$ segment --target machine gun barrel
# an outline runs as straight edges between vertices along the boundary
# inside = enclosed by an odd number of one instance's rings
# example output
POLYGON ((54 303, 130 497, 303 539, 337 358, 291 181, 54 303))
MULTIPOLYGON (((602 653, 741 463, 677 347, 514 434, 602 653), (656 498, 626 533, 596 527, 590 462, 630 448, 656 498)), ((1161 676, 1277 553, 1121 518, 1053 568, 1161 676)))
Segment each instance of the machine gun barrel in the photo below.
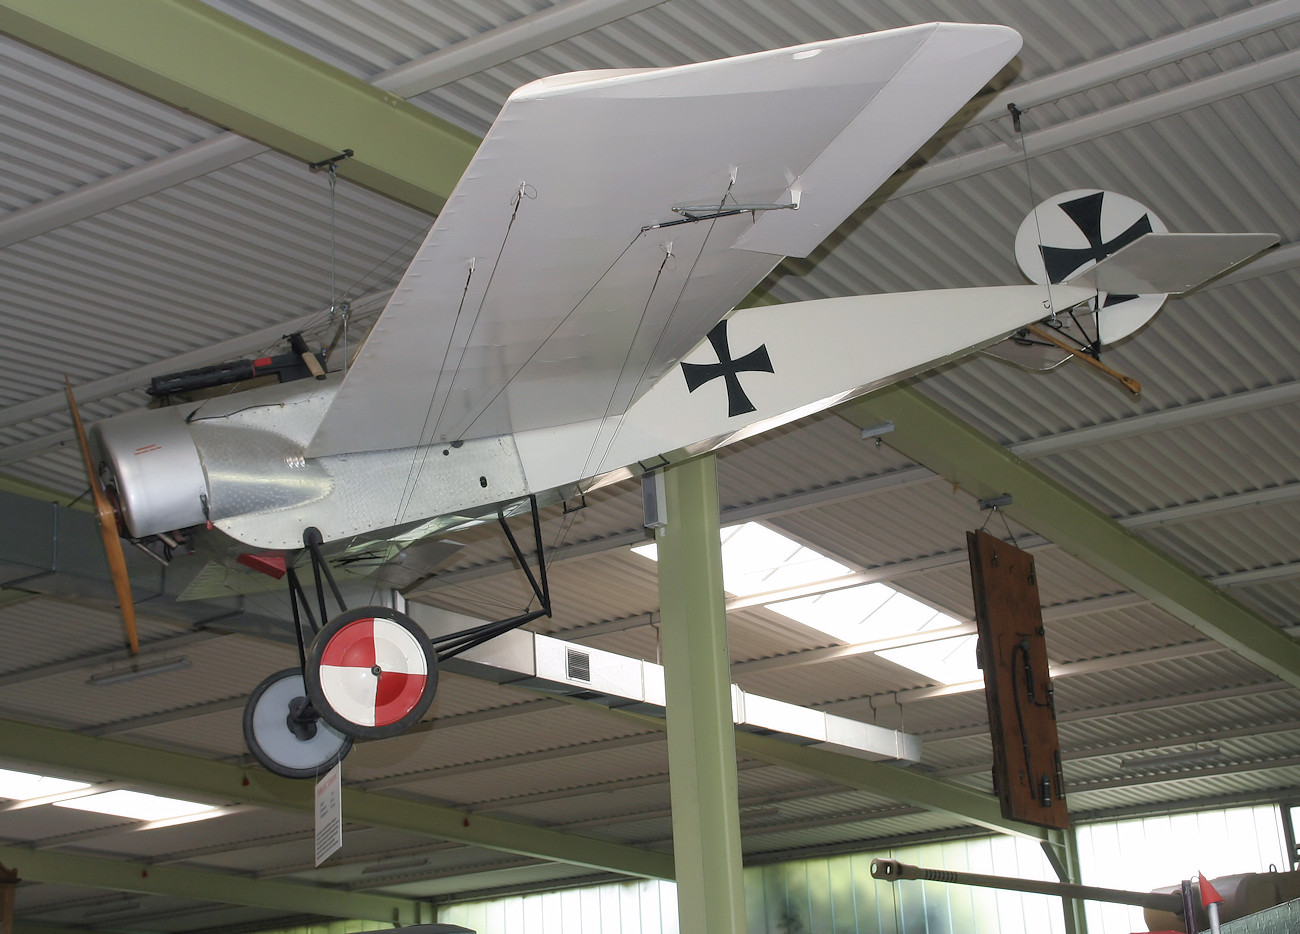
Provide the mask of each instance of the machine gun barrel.
POLYGON ((321 356, 310 351, 300 334, 289 335, 293 353, 232 361, 152 378, 147 392, 154 397, 165 397, 173 394, 208 389, 274 374, 280 383, 315 375, 317 379, 324 379, 326 374, 321 356))
POLYGON ((923 868, 894 860, 877 858, 872 861, 871 874, 874 879, 892 882, 911 879, 986 887, 1071 898, 1127 904, 1173 912, 1182 914, 1182 901, 1179 895, 1121 890, 1067 883, 1023 879, 956 871, 923 868))

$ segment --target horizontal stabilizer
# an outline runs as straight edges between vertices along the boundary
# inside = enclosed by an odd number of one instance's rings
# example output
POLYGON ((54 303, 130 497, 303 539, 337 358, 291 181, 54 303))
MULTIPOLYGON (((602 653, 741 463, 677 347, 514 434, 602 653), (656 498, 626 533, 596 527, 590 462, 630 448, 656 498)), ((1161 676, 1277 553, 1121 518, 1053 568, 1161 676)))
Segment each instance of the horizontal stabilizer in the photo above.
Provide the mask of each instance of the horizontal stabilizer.
POLYGON ((1090 287, 1099 291, 1131 295, 1176 294, 1189 291, 1277 243, 1280 236, 1270 233, 1151 233, 1141 237, 1066 281, 1071 285, 1090 287))

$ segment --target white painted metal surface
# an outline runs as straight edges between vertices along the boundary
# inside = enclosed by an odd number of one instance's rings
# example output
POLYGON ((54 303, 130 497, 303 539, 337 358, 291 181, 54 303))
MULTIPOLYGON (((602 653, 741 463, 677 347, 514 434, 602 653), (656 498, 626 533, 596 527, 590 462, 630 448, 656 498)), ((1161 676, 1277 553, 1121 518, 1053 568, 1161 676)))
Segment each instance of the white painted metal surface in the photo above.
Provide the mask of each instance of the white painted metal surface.
POLYGON ((1148 234, 1084 272, 1069 278, 1070 283, 1108 292, 1147 295, 1185 292, 1225 272, 1278 242, 1278 235, 1267 233, 1216 234, 1196 233, 1148 234))
MULTIPOLYGON (((662 718, 665 707, 664 669, 662 665, 517 629, 444 662, 445 671, 558 695, 575 697, 662 718)), ((801 745, 811 745, 872 760, 920 761, 921 743, 915 736, 748 692, 732 684, 733 720, 739 729, 774 734, 801 745)), ((482 624, 481 620, 424 606, 406 605, 415 620, 434 636, 482 624)))
MULTIPOLYGON (((518 447, 530 485, 539 490, 560 486, 580 477, 599 476, 631 466, 635 471, 702 452, 771 429, 883 385, 963 355, 1048 314, 1048 289, 1036 285, 980 289, 857 296, 738 310, 684 359, 682 367, 667 374, 623 416, 517 434, 518 447), (693 366, 701 382, 695 385, 688 374, 693 366)), ((1093 297, 1091 289, 1054 287, 1054 299, 1065 308, 1093 297)))
POLYGON ((159 413, 139 413, 102 424, 99 434, 125 490, 139 484, 162 505, 138 506, 127 516, 137 537, 210 521, 232 537, 258 548, 296 549, 308 527, 317 528, 326 542, 432 519, 423 534, 458 525, 531 494, 551 499, 611 482, 766 431, 930 367, 964 355, 1044 316, 1054 300, 1064 309, 1093 297, 1086 288, 1029 286, 850 297, 736 311, 622 416, 419 448, 304 457, 305 443, 341 389, 333 382, 304 381, 289 387, 273 386, 159 413), (179 512, 186 520, 166 526, 179 512))
POLYGON ((313 456, 457 441, 540 428, 622 412, 762 279, 781 255, 808 253, 1016 52, 1020 39, 1007 28, 942 24, 838 40, 673 69, 566 74, 528 84, 510 97, 386 309, 308 449, 313 456), (669 226, 677 205, 788 205, 798 202, 798 210, 743 212, 715 220, 669 226))

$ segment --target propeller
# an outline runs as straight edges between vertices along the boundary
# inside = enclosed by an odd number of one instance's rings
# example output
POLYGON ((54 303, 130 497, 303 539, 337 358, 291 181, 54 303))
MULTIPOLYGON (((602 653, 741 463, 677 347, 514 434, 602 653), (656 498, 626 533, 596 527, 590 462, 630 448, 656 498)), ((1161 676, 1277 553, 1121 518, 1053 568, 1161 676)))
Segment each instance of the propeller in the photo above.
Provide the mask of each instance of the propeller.
POLYGON ((94 504, 106 556, 120 606, 127 642, 132 655, 139 654, 139 648, 132 594, 130 588, 128 571, 119 533, 116 513, 94 467, 87 438, 70 382, 65 375, 66 393, 94 504))

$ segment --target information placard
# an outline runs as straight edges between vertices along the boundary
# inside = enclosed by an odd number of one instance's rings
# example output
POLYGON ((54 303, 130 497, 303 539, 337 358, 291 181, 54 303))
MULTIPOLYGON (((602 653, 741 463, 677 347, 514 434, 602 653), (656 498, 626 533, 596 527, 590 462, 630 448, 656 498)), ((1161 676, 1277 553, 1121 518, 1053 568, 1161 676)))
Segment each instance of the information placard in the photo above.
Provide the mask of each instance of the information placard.
POLYGON ((319 779, 315 787, 315 865, 319 865, 342 846, 341 766, 341 761, 319 779))

